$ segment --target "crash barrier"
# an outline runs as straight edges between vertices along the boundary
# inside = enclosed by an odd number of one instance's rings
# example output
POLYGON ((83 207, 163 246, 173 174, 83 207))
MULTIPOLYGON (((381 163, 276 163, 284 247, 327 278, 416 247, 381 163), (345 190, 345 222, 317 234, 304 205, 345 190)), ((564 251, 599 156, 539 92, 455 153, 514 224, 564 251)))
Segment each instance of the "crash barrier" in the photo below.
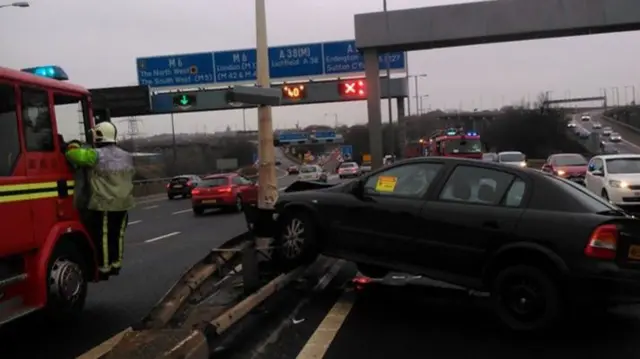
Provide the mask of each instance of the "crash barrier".
POLYGON ((247 322, 268 312, 253 310, 270 299, 295 285, 296 292, 302 290, 310 293, 325 287, 341 269, 344 261, 321 257, 312 263, 288 270, 282 268, 268 255, 272 249, 269 238, 258 237, 276 229, 272 211, 265 211, 248 206, 245 214, 249 231, 231 239, 220 247, 212 250, 202 259, 184 273, 178 281, 141 321, 126 331, 79 357, 81 359, 179 358, 184 359, 207 359, 228 347, 228 342, 241 335, 241 331, 250 327, 247 322))
POLYGON ((640 134, 640 129, 637 128, 633 126, 618 120, 608 116, 603 115, 602 117, 606 120, 612 122, 625 128, 636 133, 640 134))

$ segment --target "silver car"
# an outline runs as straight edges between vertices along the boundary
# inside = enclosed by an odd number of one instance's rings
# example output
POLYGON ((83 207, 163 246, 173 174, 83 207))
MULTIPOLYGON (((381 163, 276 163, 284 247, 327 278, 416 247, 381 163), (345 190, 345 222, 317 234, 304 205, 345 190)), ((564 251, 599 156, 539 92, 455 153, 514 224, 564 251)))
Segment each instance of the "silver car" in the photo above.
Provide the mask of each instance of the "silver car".
POLYGON ((609 139, 612 142, 621 142, 622 140, 621 134, 614 132, 610 134, 609 139))
POLYGON ((525 167, 527 166, 526 159, 525 155, 521 152, 517 151, 507 151, 498 153, 498 162, 510 166, 525 167))
POLYGON ((602 128, 602 124, 598 122, 593 122, 592 124, 592 128, 595 129, 600 129, 602 128))
POLYGON ((604 127, 602 131, 602 135, 606 136, 610 136, 611 135, 613 131, 611 127, 604 127))

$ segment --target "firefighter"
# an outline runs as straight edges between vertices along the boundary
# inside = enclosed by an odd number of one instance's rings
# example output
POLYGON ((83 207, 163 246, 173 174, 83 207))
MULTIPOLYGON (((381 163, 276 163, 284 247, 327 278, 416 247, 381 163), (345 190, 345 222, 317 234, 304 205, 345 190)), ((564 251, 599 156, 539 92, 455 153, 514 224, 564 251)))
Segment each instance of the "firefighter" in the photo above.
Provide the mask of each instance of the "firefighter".
POLYGON ((128 221, 128 210, 134 206, 133 187, 133 178, 135 172, 132 155, 126 151, 116 146, 117 131, 116 126, 109 122, 100 122, 91 131, 95 148, 82 147, 80 141, 72 141, 67 145, 66 156, 70 163, 80 170, 87 170, 88 174, 87 179, 89 190, 89 195, 86 204, 88 230, 92 235, 98 255, 99 263, 99 270, 104 276, 115 275, 119 273, 122 266, 124 243, 124 235, 128 221))

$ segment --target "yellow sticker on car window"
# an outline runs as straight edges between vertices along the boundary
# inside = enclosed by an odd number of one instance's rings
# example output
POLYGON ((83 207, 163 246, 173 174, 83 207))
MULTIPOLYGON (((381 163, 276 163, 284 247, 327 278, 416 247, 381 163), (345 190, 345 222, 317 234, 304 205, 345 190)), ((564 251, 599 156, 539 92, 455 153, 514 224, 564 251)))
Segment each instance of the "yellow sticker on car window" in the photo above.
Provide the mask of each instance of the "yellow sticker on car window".
POLYGON ((380 176, 377 181, 375 189, 378 192, 393 192, 395 188, 397 181, 397 177, 391 176, 380 176))

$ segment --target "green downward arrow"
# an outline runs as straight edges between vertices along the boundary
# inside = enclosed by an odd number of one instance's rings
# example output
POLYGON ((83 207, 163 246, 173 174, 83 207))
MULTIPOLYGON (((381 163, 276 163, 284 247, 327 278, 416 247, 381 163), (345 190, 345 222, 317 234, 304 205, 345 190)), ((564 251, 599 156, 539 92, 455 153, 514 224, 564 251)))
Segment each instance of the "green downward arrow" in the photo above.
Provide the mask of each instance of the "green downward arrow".
POLYGON ((184 106, 188 105, 189 104, 189 100, 187 96, 186 95, 182 95, 181 99, 180 100, 180 104, 184 106))

